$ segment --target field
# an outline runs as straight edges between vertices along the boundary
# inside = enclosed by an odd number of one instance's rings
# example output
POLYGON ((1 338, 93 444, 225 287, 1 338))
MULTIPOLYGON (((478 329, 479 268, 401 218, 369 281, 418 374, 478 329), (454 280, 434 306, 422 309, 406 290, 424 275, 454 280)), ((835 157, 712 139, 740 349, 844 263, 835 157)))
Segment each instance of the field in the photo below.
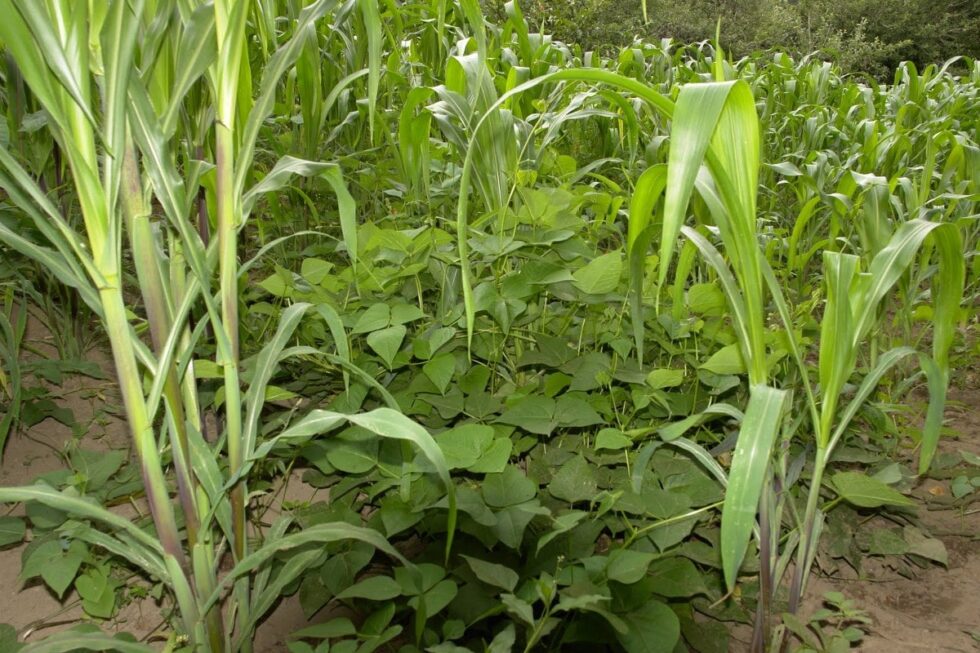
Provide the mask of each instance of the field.
POLYGON ((0 88, 0 579, 0 651, 287 651, 294 653, 581 651, 663 652, 971 650, 980 640, 974 597, 980 582, 980 442, 977 319, 980 170, 980 61, 960 58, 921 69, 904 63, 888 83, 770 50, 735 60, 715 42, 636 44, 607 59, 536 33, 514 1, 501 24, 487 22, 477 0, 372 1, 0 0, 0 43, 6 55, 0 88))

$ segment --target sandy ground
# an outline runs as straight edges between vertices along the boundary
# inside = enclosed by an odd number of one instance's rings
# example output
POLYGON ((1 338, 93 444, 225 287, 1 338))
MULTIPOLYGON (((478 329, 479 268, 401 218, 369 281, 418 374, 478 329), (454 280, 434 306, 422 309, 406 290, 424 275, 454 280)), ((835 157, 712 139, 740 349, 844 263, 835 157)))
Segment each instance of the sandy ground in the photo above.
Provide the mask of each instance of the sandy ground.
MULTIPOLYGON (((831 591, 842 593, 870 616, 871 623, 865 627, 867 635, 854 649, 870 653, 914 653, 918 651, 963 652, 980 651, 980 625, 980 497, 974 496, 972 501, 951 508, 950 480, 926 479, 913 492, 923 502, 916 510, 917 527, 943 542, 948 553, 948 567, 928 563, 923 569, 912 565, 899 565, 905 575, 900 574, 887 558, 864 557, 860 576, 844 562, 831 573, 814 572, 800 616, 808 616, 821 606, 824 593, 831 591)), ((940 452, 957 455, 963 450, 980 456, 980 380, 972 373, 968 378, 959 380, 963 387, 951 389, 945 421, 952 431, 940 443, 940 452)), ((747 651, 746 644, 734 641, 732 651, 747 651)), ((895 526, 877 518, 867 526, 895 526)), ((906 462, 914 469, 914 458, 906 462)))
MULTIPOLYGON (((930 566, 918 572, 914 578, 906 578, 889 569, 882 568, 859 579, 821 579, 811 588, 814 594, 835 589, 856 600, 869 614, 873 621, 860 650, 872 653, 891 653, 923 651, 966 652, 980 650, 980 642, 971 633, 980 638, 980 502, 975 495, 972 502, 949 508, 950 481, 926 480, 915 492, 924 503, 917 511, 922 526, 945 544, 948 554, 948 568, 930 566)), ((947 423, 957 435, 941 440, 940 451, 951 453, 966 451, 980 456, 980 383, 974 378, 967 389, 952 389, 947 414, 947 423)))

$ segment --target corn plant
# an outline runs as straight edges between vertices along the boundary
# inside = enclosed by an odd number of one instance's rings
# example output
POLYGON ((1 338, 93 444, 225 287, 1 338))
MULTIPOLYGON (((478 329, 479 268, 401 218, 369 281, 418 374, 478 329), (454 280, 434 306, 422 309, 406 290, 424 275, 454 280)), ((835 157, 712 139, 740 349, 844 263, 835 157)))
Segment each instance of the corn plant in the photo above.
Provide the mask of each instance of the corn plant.
MULTIPOLYGON (((145 528, 81 497, 42 485, 0 489, 2 502, 36 501, 66 512, 76 520, 67 534, 122 558, 169 588, 180 618, 170 644, 211 651, 249 650, 253 629, 289 582, 322 555, 321 544, 342 539, 363 540, 405 564, 409 563, 376 531, 333 522, 291 533, 288 518, 276 523, 259 546, 253 547, 247 525, 249 471, 276 443, 304 440, 349 421, 379 435, 413 442, 431 461, 450 491, 449 549, 455 509, 445 463, 427 432, 390 407, 355 416, 314 410, 263 442, 259 435, 266 389, 277 366, 288 357, 319 354, 309 348, 287 347, 300 321, 313 311, 304 303, 286 309, 272 338, 258 355, 247 386, 243 389, 239 339, 239 276, 248 269, 239 262, 238 237, 259 197, 282 186, 295 174, 324 177, 340 198, 343 231, 351 258, 356 257, 353 204, 336 164, 284 157, 257 184, 251 181, 256 139, 284 78, 336 2, 320 0, 302 9, 283 36, 268 29, 263 36, 281 44, 261 65, 261 83, 252 87, 253 63, 247 56, 249 2, 226 0, 211 3, 106 1, 80 4, 64 0, 39 3, 4 0, 0 38, 39 105, 47 111, 51 133, 65 156, 79 207, 57 205, 11 151, 0 150, 0 183, 12 202, 28 216, 45 240, 37 243, 2 225, 0 237, 7 246, 38 262, 77 293, 105 325, 153 526, 145 528), (215 447, 202 437, 204 423, 194 368, 195 351, 206 330, 212 335, 223 394, 223 432, 215 447), (138 319, 147 321, 150 343, 138 336, 127 304, 129 287, 139 290, 138 319), (198 213, 213 205, 215 237, 207 242, 195 226, 198 213), (271 574, 270 561, 281 551, 294 552, 279 573, 271 574), (171 467, 176 481, 176 506, 166 477, 171 467), (226 555, 235 563, 226 574, 218 569, 226 555), (207 205, 197 202, 197 188, 206 188, 207 205), (74 210, 81 212, 81 226, 71 224, 74 210), (127 268, 124 250, 132 254, 132 269, 127 268)), ((76 647, 146 651, 142 646, 97 634, 73 633, 37 644, 45 651, 76 647)), ((378 56, 371 55, 369 76, 377 76, 378 56)))
MULTIPOLYGON (((819 346, 818 391, 812 386, 810 370, 793 335, 795 326, 780 285, 759 245, 755 204, 759 157, 758 121, 751 92, 743 81, 683 86, 675 107, 670 158, 667 168, 659 283, 664 283, 677 234, 682 231, 714 269, 725 292, 749 378, 750 396, 727 480, 727 491, 722 516, 721 546, 726 584, 733 589, 751 534, 756 531, 762 565, 760 604, 754 646, 761 649, 773 593, 795 551, 796 565, 790 588, 789 610, 797 609, 814 557, 825 514, 818 508, 826 465, 850 423, 882 377, 902 358, 917 355, 928 380, 930 403, 922 436, 918 473, 926 473, 936 450, 949 374, 949 353, 964 282, 960 232, 954 224, 915 219, 902 224, 872 258, 868 273, 861 273, 859 257, 825 250, 824 273, 827 294, 819 346), (880 355, 843 412, 838 405, 843 386, 855 373, 859 348, 878 321, 879 307, 930 237, 940 262, 939 276, 933 279, 935 310, 932 357, 903 346, 880 355), (805 509, 799 521, 791 526, 788 545, 780 552, 786 497, 775 491, 776 480, 786 487, 785 461, 775 478, 770 468, 773 446, 784 427, 784 414, 791 404, 788 390, 774 387, 768 357, 765 294, 769 293, 779 315, 803 388, 816 446, 805 509), (686 206, 695 188, 706 204, 729 261, 725 261, 704 232, 682 226, 686 206)), ((841 482, 834 489, 845 498, 851 490, 841 482)), ((654 204, 647 199, 642 209, 644 216, 654 204)), ((664 188, 651 182, 655 192, 664 188)))

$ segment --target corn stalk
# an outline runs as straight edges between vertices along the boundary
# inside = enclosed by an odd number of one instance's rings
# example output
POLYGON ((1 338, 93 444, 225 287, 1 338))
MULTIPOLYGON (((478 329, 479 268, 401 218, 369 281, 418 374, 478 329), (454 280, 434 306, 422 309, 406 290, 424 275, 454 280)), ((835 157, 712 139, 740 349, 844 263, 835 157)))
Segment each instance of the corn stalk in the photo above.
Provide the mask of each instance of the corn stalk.
MULTIPOLYGON (((38 103, 47 111, 52 135, 65 155, 83 221, 75 229, 67 208, 56 205, 11 152, 0 149, 0 186, 48 241, 43 247, 0 225, 0 241, 39 263, 68 286, 99 316, 107 335, 152 520, 152 532, 84 499, 43 486, 0 489, 0 502, 41 501, 89 523, 71 534, 122 558, 168 586, 180 616, 171 643, 185 642, 195 651, 250 651, 253 630, 286 585, 312 561, 309 548, 343 539, 361 540, 408 564, 378 532, 345 524, 328 524, 290 533, 288 517, 273 526, 274 535, 252 551, 248 541, 263 534, 247 532, 247 480, 249 471, 273 446, 259 441, 260 421, 268 384, 283 359, 312 352, 285 348, 306 315, 332 317, 301 303, 286 309, 274 337, 264 346, 247 390, 243 391, 240 374, 238 236, 259 196, 282 188, 294 175, 323 176, 340 195, 343 227, 351 257, 356 257, 353 203, 337 165, 285 157, 257 184, 250 175, 259 127, 271 111, 280 82, 336 2, 323 0, 311 3, 298 14, 277 50, 263 62, 260 85, 253 89, 247 55, 249 3, 242 0, 170 3, 170 12, 146 0, 100 0, 96 2, 3 0, 0 38, 38 103), (223 379, 225 453, 207 443, 192 360, 203 333, 211 333, 223 379), (201 159, 180 159, 179 151, 204 156, 213 141, 216 238, 207 243, 195 225, 202 206, 197 197, 207 185, 201 159), (129 279, 136 280, 141 317, 149 326, 150 344, 139 338, 127 306, 129 279), (272 580, 268 567, 275 554, 294 549, 301 552, 272 580), (235 566, 225 574, 218 571, 224 550, 230 552, 235 566), (178 502, 172 501, 167 477, 172 466, 178 502), (133 257, 132 277, 124 264, 125 244, 133 257), (203 307, 203 321, 191 322, 197 306, 203 307)), ((455 501, 445 462, 428 433, 398 412, 385 407, 359 416, 316 411, 296 421, 277 438, 302 441, 351 421, 378 435, 416 444, 431 461, 450 493, 450 547, 455 520, 455 501)), ((89 644, 100 649, 143 650, 147 647, 93 635, 89 644)), ((57 636, 36 646, 58 646, 57 636)), ((381 57, 371 56, 372 77, 381 57)))

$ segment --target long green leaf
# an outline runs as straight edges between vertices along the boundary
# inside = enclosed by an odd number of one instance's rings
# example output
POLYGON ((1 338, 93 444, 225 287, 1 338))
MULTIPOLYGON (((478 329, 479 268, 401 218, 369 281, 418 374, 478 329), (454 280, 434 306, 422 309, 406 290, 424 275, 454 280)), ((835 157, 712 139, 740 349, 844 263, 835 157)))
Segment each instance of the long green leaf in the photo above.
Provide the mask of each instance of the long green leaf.
POLYGON ((19 649, 19 653, 68 653, 79 650, 92 651, 116 651, 120 653, 154 653, 156 649, 145 644, 127 640, 101 633, 81 632, 74 630, 70 630, 49 636, 40 641, 29 643, 19 649))
POLYGON ((695 185, 696 180, 734 82, 718 84, 700 84, 684 86, 675 106, 671 130, 671 145, 668 163, 668 175, 660 249, 659 284, 663 284, 667 277, 668 269, 695 185))
POLYGON ((174 65, 175 76, 169 88, 168 105, 160 121, 160 131, 169 137, 173 135, 185 97, 196 81, 201 78, 217 57, 217 45, 215 27, 215 18, 213 6, 202 4, 193 11, 188 22, 184 25, 177 47, 177 60, 174 65))
POLYGON ((350 422, 384 437, 409 441, 419 448, 428 460, 433 464, 447 491, 449 508, 445 551, 447 562, 451 551, 456 527, 457 513, 455 486, 451 480, 446 461, 441 449, 429 433, 421 426, 401 413, 390 408, 379 408, 369 412, 347 416, 350 422))
POLYGON ((261 567, 281 552, 311 544, 322 544, 346 540, 357 540, 371 545, 407 566, 412 564, 377 531, 344 523, 330 523, 315 525, 279 539, 267 541, 263 546, 238 562, 223 578, 212 594, 203 601, 202 611, 207 611, 218 602, 226 588, 240 578, 261 567))
POLYGON ((643 172, 637 180, 630 202, 627 241, 631 295, 631 318, 638 363, 642 367, 645 335, 645 326, 643 310, 644 267, 647 253, 654 233, 650 225, 654 209, 664 192, 667 179, 667 166, 663 164, 652 166, 643 172))
POLYGON ((768 470, 770 456, 775 438, 780 429, 787 392, 767 386, 753 385, 750 391, 750 398, 741 427, 728 476, 728 482, 722 514, 721 533, 721 554, 726 585, 732 590, 743 561, 754 526, 762 489, 768 470))
POLYGON ((125 532, 157 555, 162 556, 163 548, 157 539, 137 526, 129 520, 113 513, 91 499, 65 493, 43 485, 10 487, 0 488, 0 503, 13 503, 35 501, 75 516, 92 519, 125 532))
POLYGON ((239 197, 243 195, 246 182, 251 171, 251 166, 259 131, 272 109, 281 78, 294 63, 301 53, 305 42, 309 35, 315 28, 315 23, 336 5, 337 0, 318 0, 304 8, 300 15, 292 37, 274 53, 267 63, 262 75, 258 96, 254 103, 242 132, 234 181, 234 194, 239 197))

